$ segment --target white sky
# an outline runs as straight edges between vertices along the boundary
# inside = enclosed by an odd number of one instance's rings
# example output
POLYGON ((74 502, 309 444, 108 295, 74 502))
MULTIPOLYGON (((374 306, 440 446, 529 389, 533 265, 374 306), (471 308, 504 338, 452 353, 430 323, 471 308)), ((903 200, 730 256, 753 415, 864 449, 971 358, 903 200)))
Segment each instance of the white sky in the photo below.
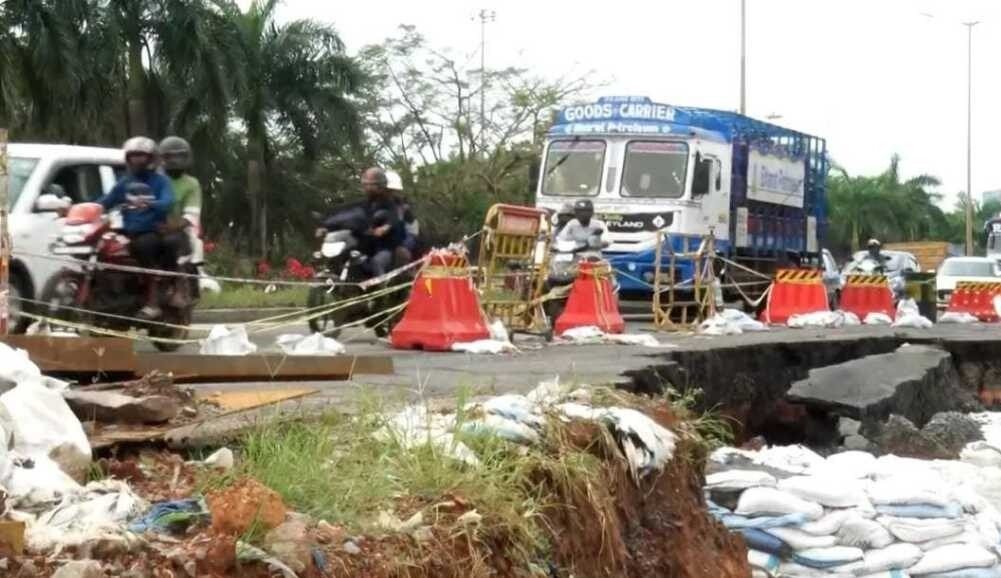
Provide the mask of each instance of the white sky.
MULTIPOLYGON (((973 187, 974 193, 1001 187, 1001 169, 993 136, 1001 123, 1001 84, 997 55, 1001 53, 1001 3, 997 0, 748 0, 748 111, 751 116, 783 115, 777 123, 825 137, 833 158, 852 173, 873 174, 885 168, 892 153, 900 153, 905 177, 924 172, 942 178, 947 208, 952 206, 957 191, 966 189, 967 38, 963 20, 983 20, 974 30, 973 187)), ((479 55, 479 23, 473 18, 481 7, 496 11, 496 21, 487 26, 487 58, 489 67, 515 65, 553 76, 594 70, 597 78, 609 81, 601 94, 644 95, 664 103, 734 109, 739 105, 739 0, 638 0, 607 3, 560 0, 421 0, 367 0, 360 2, 322 2, 318 0, 284 0, 279 17, 284 20, 310 17, 334 23, 351 52, 393 34, 400 23, 414 24, 435 46, 449 47, 457 54, 479 55)))

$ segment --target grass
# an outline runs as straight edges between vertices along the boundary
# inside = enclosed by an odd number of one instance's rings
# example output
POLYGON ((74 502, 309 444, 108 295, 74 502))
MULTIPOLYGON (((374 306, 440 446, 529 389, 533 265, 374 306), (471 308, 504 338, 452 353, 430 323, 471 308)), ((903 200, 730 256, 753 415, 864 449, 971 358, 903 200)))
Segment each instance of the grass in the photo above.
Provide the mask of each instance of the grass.
POLYGON ((206 293, 202 295, 199 305, 200 309, 252 309, 272 307, 305 307, 307 302, 308 286, 284 288, 266 294, 263 284, 236 288, 224 288, 221 293, 206 293))
MULTIPOLYGON (((452 500, 463 502, 483 516, 482 530, 509 547, 510 556, 527 564, 539 559, 539 553, 549 551, 549 534, 541 515, 570 487, 590 484, 601 465, 597 457, 565 445, 566 437, 554 432, 539 446, 525 449, 494 437, 457 434, 457 438, 472 449, 481 463, 475 467, 466 466, 432 447, 405 448, 397 441, 375 435, 385 424, 384 413, 372 404, 355 416, 331 414, 318 421, 296 421, 269 425, 246 435, 239 467, 224 478, 203 480, 203 489, 213 489, 245 476, 252 476, 281 495, 291 509, 343 526, 351 533, 379 532, 377 521, 381 512, 390 511, 405 520, 420 509, 426 522, 438 526, 456 521, 440 518, 432 505, 452 500), (541 484, 539 479, 558 480, 559 484, 541 484)), ((465 531, 457 525, 453 532, 465 531)), ((554 423, 551 428, 564 427, 554 423)))

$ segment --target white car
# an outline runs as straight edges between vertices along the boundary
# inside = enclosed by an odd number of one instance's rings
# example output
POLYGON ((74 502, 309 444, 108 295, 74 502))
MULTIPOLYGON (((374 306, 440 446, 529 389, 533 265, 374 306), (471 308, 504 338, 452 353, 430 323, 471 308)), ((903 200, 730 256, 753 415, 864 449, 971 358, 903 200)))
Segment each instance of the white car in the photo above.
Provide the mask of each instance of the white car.
POLYGON ((907 274, 921 271, 920 265, 915 257, 910 253, 900 251, 884 250, 881 254, 881 266, 871 259, 867 251, 859 251, 852 256, 852 260, 846 264, 842 272, 842 286, 847 275, 858 274, 864 275, 877 274, 885 275, 896 300, 904 295, 907 274))
POLYGON ((983 282, 988 281, 1001 281, 1001 263, 996 257, 952 257, 945 260, 938 269, 936 280, 936 286, 939 308, 946 307, 957 283, 963 281, 983 282))
POLYGON ((65 263, 43 256, 50 255, 50 245, 57 235, 61 224, 60 211, 70 203, 94 201, 111 189, 124 169, 124 155, 121 149, 41 144, 8 144, 9 200, 10 213, 9 226, 13 247, 10 275, 11 293, 10 308, 12 330, 23 330, 29 322, 19 315, 24 303, 21 299, 36 300, 47 279, 63 267, 65 263), (68 199, 59 199, 48 190, 50 184, 59 184, 68 199))

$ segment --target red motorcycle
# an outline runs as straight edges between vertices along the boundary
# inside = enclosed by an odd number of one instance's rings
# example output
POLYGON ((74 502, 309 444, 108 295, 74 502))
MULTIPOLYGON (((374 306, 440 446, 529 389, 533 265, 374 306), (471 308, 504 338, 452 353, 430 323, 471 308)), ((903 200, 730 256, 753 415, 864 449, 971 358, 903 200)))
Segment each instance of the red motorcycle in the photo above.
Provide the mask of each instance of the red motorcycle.
MULTIPOLYGON (((42 314, 60 320, 119 331, 144 328, 154 338, 184 340, 187 336, 193 310, 199 298, 197 270, 190 262, 190 254, 179 258, 178 271, 194 275, 184 283, 175 282, 175 277, 166 277, 159 284, 159 305, 163 313, 159 320, 147 323, 136 318, 144 305, 149 275, 143 272, 125 269, 139 266, 129 252, 130 239, 121 232, 121 214, 115 211, 107 214, 98 203, 81 203, 70 208, 59 236, 50 249, 53 254, 80 259, 80 265, 66 267, 49 279, 41 294, 42 314), (175 291, 187 291, 187 295, 174 297, 175 291), (107 268, 101 265, 119 266, 107 268)), ((182 344, 166 341, 153 341, 160 351, 175 351, 182 344)))

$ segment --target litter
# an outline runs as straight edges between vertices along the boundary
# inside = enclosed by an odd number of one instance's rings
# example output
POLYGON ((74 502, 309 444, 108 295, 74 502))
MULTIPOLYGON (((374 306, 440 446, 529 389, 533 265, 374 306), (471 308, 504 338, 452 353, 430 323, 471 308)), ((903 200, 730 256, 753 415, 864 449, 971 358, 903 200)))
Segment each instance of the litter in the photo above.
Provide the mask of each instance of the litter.
POLYGON ((912 299, 903 299, 898 304, 896 317, 892 327, 897 328, 906 328, 904 327, 924 329, 933 327, 934 323, 921 315, 916 302, 912 299))
POLYGON ((863 321, 863 324, 869 326, 887 326, 892 324, 894 320, 889 316, 884 313, 874 312, 868 314, 863 321))
POLYGON ((246 329, 243 325, 236 325, 231 329, 223 325, 215 325, 205 339, 201 341, 200 351, 201 355, 217 355, 244 356, 257 352, 257 346, 249 340, 246 329))
POLYGON ((346 347, 334 339, 319 333, 314 333, 307 336, 295 334, 287 334, 279 336, 276 340, 277 347, 288 355, 341 355, 346 353, 346 347))
POLYGON ((938 322, 946 324, 974 324, 979 322, 978 318, 970 313, 966 312, 946 312, 938 317, 938 322))
POLYGON ((789 318, 786 325, 791 328, 839 328, 849 326, 858 326, 862 323, 855 314, 843 311, 824 311, 811 313, 794 315, 789 318))
POLYGON ((605 343, 625 345, 634 345, 654 348, 671 347, 677 347, 673 344, 662 344, 651 334, 613 334, 607 333, 595 326, 583 326, 569 329, 563 332, 560 336, 561 341, 576 344, 592 344, 605 343))
POLYGON ((128 525, 129 531, 141 534, 150 531, 169 534, 174 533, 183 533, 191 524, 209 517, 209 512, 206 505, 202 500, 187 499, 162 502, 155 504, 140 518, 128 525))
POLYGON ((518 350, 513 344, 508 341, 503 341, 492 339, 486 339, 471 342, 461 343, 455 343, 451 346, 453 351, 475 354, 497 354, 518 352, 518 350))
POLYGON ((763 323, 754 319, 745 313, 735 309, 724 309, 712 317, 703 321, 698 330, 700 334, 712 336, 737 335, 749 332, 767 331, 768 327, 763 323))

